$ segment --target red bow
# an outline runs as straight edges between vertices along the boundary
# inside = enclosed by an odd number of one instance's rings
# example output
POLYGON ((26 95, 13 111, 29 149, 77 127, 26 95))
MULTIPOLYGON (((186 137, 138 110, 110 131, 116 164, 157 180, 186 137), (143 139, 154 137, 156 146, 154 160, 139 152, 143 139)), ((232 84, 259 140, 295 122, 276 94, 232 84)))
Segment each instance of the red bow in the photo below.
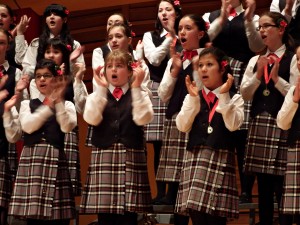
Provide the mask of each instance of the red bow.
POLYGON ((210 91, 207 95, 207 97, 210 103, 214 103, 215 99, 215 97, 216 97, 214 93, 210 91))
POLYGON ((237 14, 235 8, 232 8, 230 11, 229 16, 233 16, 233 17, 237 16, 237 14))
POLYGON ((187 60, 185 59, 192 60, 193 57, 199 54, 198 53, 196 50, 191 50, 193 51, 185 50, 187 51, 183 51, 183 56, 182 61, 183 61, 187 60))
POLYGON ((118 100, 122 97, 123 93, 122 88, 118 87, 116 87, 113 92, 114 93, 112 93, 114 97, 118 100))

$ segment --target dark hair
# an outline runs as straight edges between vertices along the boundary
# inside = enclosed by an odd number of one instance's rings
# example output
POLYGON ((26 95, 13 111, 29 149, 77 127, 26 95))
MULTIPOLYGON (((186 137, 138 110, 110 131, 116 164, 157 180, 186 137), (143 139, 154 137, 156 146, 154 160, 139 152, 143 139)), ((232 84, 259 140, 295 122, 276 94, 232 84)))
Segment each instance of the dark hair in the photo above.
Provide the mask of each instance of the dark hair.
POLYGON ((267 11, 260 16, 267 16, 271 18, 274 23, 278 28, 282 28, 284 29, 284 32, 282 38, 282 43, 286 45, 287 49, 294 51, 295 49, 295 45, 294 41, 292 37, 289 33, 289 23, 286 18, 285 16, 280 13, 276 12, 271 12, 267 11), (284 27, 282 27, 281 23, 283 22, 284 21, 286 26, 284 27))
POLYGON ((14 13, 13 11, 8 5, 4 4, 0 4, 0 7, 3 7, 7 9, 8 13, 11 18, 12 22, 10 25, 9 29, 12 30, 14 29, 16 25, 14 19, 14 13))
POLYGON ((49 38, 44 46, 43 53, 43 57, 36 60, 39 61, 43 58, 44 58, 45 52, 46 52, 48 48, 52 47, 52 48, 60 50, 62 53, 62 63, 66 64, 65 65, 65 75, 69 75, 70 73, 70 63, 69 59, 70 57, 70 53, 71 53, 66 44, 62 42, 63 41, 59 38, 51 38, 50 40, 49 38))
POLYGON ((131 24, 125 17, 122 13, 114 13, 110 15, 107 19, 108 22, 108 19, 112 16, 116 15, 120 16, 123 20, 123 24, 126 26, 130 27, 131 25, 131 24))
MULTIPOLYGON (((173 7, 175 11, 176 17, 175 21, 174 28, 177 34, 178 32, 178 28, 179 22, 182 17, 182 10, 180 4, 176 5, 173 3, 177 0, 160 0, 157 6, 157 12, 159 11, 159 7, 160 3, 165 1, 166 2, 170 3, 173 7)), ((155 34, 159 36, 163 29, 163 27, 160 20, 159 19, 157 15, 157 19, 155 25, 155 34)))
POLYGON ((41 60, 37 62, 35 69, 34 74, 36 74, 36 72, 38 69, 42 69, 46 68, 51 72, 53 76, 58 76, 57 69, 58 71, 59 67, 60 66, 56 65, 54 61, 49 59, 41 59, 41 60))
MULTIPOLYGON (((47 41, 50 37, 50 30, 46 23, 45 23, 43 27, 44 27, 42 33, 39 38, 39 46, 37 52, 37 62, 38 60, 39 59, 44 58, 44 54, 43 49, 45 48, 44 45, 47 44, 47 41)), ((64 12, 68 12, 66 8, 64 6, 56 4, 53 4, 48 6, 45 10, 44 15, 44 20, 46 20, 46 17, 50 16, 52 12, 53 12, 62 17, 63 18, 67 17, 63 15, 66 13, 64 12)), ((67 23, 66 21, 65 23, 63 23, 61 31, 59 37, 62 41, 64 43, 71 46, 71 52, 73 51, 74 41, 74 40, 71 36, 67 23)))
POLYGON ((69 11, 65 6, 58 4, 52 4, 48 6, 47 6, 43 14, 44 18, 48 17, 49 16, 53 13, 57 15, 58 15, 63 18, 68 17, 69 13, 69 11))
POLYGON ((8 45, 10 42, 11 37, 12 39, 11 33, 10 35, 9 31, 5 30, 2 28, 0 28, 0 34, 1 32, 7 36, 8 45))
POLYGON ((127 52, 126 52, 122 50, 114 50, 109 53, 105 59, 104 73, 105 71, 106 73, 106 66, 107 62, 115 60, 119 60, 126 65, 127 65, 128 70, 132 72, 133 70, 131 66, 131 65, 134 61, 133 56, 127 52))
MULTIPOLYGON (((127 38, 132 38, 132 34, 131 29, 130 27, 125 25, 126 24, 114 24, 116 25, 112 25, 108 30, 107 33, 107 37, 108 37, 110 32, 113 28, 118 27, 122 29, 125 36, 129 37, 127 38)), ((131 44, 129 44, 128 49, 128 50, 132 55, 133 53, 133 48, 131 44)), ((108 43, 108 40, 107 41, 108 43)))
MULTIPOLYGON (((225 83, 226 82, 228 78, 227 75, 228 73, 232 74, 232 72, 229 64, 229 60, 225 53, 221 50, 218 48, 214 47, 210 47, 208 48, 203 49, 199 55, 199 59, 204 56, 210 54, 215 58, 218 63, 219 67, 219 70, 221 70, 223 66, 224 68, 224 72, 222 76, 223 83, 225 83), (225 63, 225 65, 221 65, 224 63, 225 63)), ((235 91, 234 87, 232 87, 231 90, 235 91)))
POLYGON ((182 19, 187 17, 194 21, 194 22, 198 28, 199 31, 204 31, 204 35, 203 36, 200 40, 199 43, 199 47, 204 48, 207 43, 210 42, 209 35, 208 37, 207 30, 207 25, 206 23, 200 15, 196 14, 188 14, 184 16, 183 17, 182 19))

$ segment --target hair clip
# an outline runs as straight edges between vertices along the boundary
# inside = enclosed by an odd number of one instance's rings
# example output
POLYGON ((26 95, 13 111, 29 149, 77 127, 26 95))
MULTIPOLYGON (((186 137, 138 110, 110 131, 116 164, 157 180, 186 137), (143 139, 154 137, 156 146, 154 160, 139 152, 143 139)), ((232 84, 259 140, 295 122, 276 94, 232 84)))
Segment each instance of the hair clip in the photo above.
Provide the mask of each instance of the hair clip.
POLYGON ((131 62, 130 65, 132 69, 134 69, 138 67, 139 67, 140 63, 138 62, 131 62))
POLYGON ((136 33, 132 31, 131 32, 131 36, 134 37, 136 36, 136 33))
POLYGON ((61 69, 58 65, 55 65, 55 69, 57 73, 58 76, 62 76, 63 74, 62 70, 61 69))
POLYGON ((279 26, 283 28, 286 28, 287 26, 287 22, 283 19, 281 18, 277 21, 279 22, 279 26))
POLYGON ((65 9, 64 12, 66 15, 69 15, 70 13, 71 12, 67 9, 65 9))
POLYGON ((180 6, 180 1, 179 0, 175 0, 174 3, 175 4, 173 5, 180 6))
POLYGON ((69 45, 66 45, 66 47, 70 52, 72 50, 71 45, 67 44, 69 45))
POLYGON ((221 62, 222 69, 223 68, 225 68, 228 64, 228 63, 227 59, 223 59, 221 62))

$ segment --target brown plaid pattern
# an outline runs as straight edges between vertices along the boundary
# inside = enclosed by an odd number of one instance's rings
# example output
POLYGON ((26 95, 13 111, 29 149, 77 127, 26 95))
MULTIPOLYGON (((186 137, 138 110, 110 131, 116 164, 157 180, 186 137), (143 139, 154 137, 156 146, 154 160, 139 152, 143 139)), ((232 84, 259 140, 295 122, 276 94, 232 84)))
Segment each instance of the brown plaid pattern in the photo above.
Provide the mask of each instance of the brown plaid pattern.
MULTIPOLYGON (((234 78, 234 84, 237 90, 237 93, 240 94, 240 85, 245 71, 247 66, 247 64, 235 59, 231 57, 229 57, 229 64, 232 71, 232 74, 234 78)), ((240 129, 244 130, 245 128, 246 130, 249 128, 250 112, 251 102, 253 101, 245 101, 244 104, 244 121, 240 128, 240 129)))
POLYGON ((10 170, 11 175, 14 181, 17 172, 18 162, 18 156, 16 148, 16 144, 12 143, 9 143, 8 154, 8 162, 10 170))
POLYGON ((227 150, 219 149, 214 149, 204 146, 197 146, 191 151, 186 151, 185 153, 182 173, 181 175, 179 188, 175 210, 177 212, 188 212, 190 209, 218 216, 230 218, 238 218, 239 213, 238 204, 238 194, 235 171, 235 157, 234 153, 227 150))
POLYGON ((100 213, 111 213, 124 214, 125 211, 134 212, 147 212, 151 210, 151 196, 147 169, 146 150, 127 149, 122 143, 117 143, 107 149, 101 149, 92 147, 91 161, 89 167, 87 175, 86 183, 84 187, 80 207, 81 213, 89 213, 93 214, 100 213))
POLYGON ((7 208, 8 208, 9 203, 11 195, 12 189, 12 176, 8 161, 9 160, 5 157, 1 157, 0 160, 0 202, 0 207, 7 208))
POLYGON ((295 147, 290 148, 288 149, 287 158, 287 165, 286 169, 284 185, 284 189, 282 197, 281 208, 282 212, 286 214, 299 214, 300 212, 300 175, 299 177, 300 169, 300 142, 298 141, 297 140, 295 147))
POLYGON ((162 140, 163 132, 163 128, 165 117, 166 106, 160 99, 158 95, 158 91, 159 83, 155 82, 152 82, 151 86, 152 96, 153 94, 152 101, 154 113, 154 117, 151 123, 147 124, 145 127, 145 133, 146 141, 153 141, 162 140))
POLYGON ((188 134, 181 132, 177 129, 175 120, 176 116, 175 114, 171 119, 165 119, 163 141, 163 143, 161 151, 160 160, 156 176, 156 180, 162 181, 179 182, 180 176, 182 170, 182 166, 184 154, 185 150, 186 152, 186 147, 188 138, 188 134))
POLYGON ((28 218, 49 220, 64 219, 69 219, 74 218, 75 212, 75 205, 70 178, 66 157, 64 151, 57 149, 46 143, 42 143, 29 147, 24 147, 21 155, 15 184, 9 208, 9 214, 12 215, 28 218))
POLYGON ((72 181, 73 192, 75 196, 80 196, 82 191, 81 176, 80 161, 78 144, 78 128, 75 128, 74 130, 70 132, 65 134, 64 149, 68 163, 68 165, 70 173, 71 183, 72 181))
POLYGON ((287 132, 282 130, 277 127, 276 118, 271 117, 266 111, 251 120, 250 125, 248 136, 248 142, 246 147, 245 158, 245 164, 244 166, 245 172, 251 172, 271 174, 278 175, 284 175, 286 167, 287 147, 287 132))

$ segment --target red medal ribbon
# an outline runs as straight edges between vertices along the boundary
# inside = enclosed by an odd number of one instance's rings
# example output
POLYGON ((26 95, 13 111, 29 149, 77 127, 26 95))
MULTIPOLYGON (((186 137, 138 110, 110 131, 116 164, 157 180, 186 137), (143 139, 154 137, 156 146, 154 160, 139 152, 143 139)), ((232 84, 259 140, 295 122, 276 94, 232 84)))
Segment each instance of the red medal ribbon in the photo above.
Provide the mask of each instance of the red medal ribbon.
MULTIPOLYGON (((213 117, 215 113, 216 109, 217 105, 218 107, 219 98, 214 105, 212 109, 211 108, 209 114, 208 123, 209 121, 209 125, 210 124, 213 117)), ((205 92, 204 88, 203 90, 202 88, 202 93, 204 98, 206 102, 210 109, 210 102, 211 103, 214 103, 212 102, 211 101, 205 92)))
MULTIPOLYGON (((266 85, 268 84, 271 79, 271 75, 268 73, 268 65, 265 65, 264 68, 264 76, 266 85)), ((267 57, 272 56, 274 56, 278 58, 278 57, 277 55, 273 53, 269 53, 267 57)), ((279 62, 280 62, 284 54, 283 53, 282 57, 279 58, 279 62)), ((274 61, 272 64, 275 63, 274 61)))

